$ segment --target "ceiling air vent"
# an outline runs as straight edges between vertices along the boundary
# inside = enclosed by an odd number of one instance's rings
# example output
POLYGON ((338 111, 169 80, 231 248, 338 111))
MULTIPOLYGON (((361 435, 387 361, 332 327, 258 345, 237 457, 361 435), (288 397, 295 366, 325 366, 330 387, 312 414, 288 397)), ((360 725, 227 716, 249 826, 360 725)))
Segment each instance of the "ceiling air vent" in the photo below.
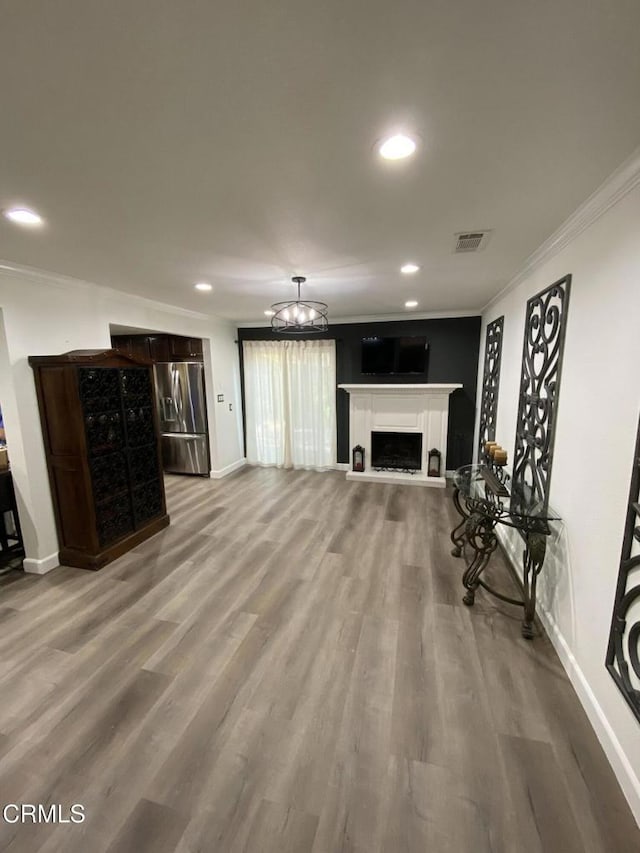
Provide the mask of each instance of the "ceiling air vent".
POLYGON ((455 239, 454 253, 460 253, 476 252, 483 249, 487 243, 490 233, 487 229, 482 231, 478 231, 460 232, 455 235, 455 239))

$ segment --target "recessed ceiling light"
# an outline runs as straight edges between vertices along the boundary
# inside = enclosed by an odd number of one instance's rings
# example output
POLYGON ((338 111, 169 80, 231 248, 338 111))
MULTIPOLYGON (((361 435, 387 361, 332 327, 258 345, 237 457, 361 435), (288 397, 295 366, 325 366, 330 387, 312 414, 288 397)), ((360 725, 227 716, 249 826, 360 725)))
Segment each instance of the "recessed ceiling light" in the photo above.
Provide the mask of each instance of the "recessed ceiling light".
POLYGON ((413 308, 417 307, 418 303, 416 300, 410 300, 405 302, 405 307, 408 308, 413 308))
POLYGON ((400 269, 401 273, 406 274, 412 274, 418 272, 420 269, 419 265, 412 263, 405 263, 400 269))
POLYGON ((41 216, 34 211, 26 208, 10 208, 4 212, 5 217, 14 223, 22 225, 35 226, 43 224, 43 220, 41 216))
POLYGON ((415 140, 408 136, 403 134, 396 134, 382 141, 378 149, 379 153, 384 159, 393 160, 403 159, 410 156, 415 152, 417 145, 415 140))
POLYGON ((275 311, 268 309, 264 311, 264 314, 267 316, 273 316, 275 315, 275 311))
POLYGON ((212 285, 208 283, 204 282, 199 282, 194 285, 196 290, 205 291, 211 291, 212 289, 212 285))

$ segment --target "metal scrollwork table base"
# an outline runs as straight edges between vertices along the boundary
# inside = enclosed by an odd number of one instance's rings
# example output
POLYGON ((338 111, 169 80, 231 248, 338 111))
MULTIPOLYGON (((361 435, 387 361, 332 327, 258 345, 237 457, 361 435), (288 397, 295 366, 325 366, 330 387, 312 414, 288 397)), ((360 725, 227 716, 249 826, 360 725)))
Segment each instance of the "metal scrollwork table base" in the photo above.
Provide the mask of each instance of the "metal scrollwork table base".
POLYGON ((468 606, 473 606, 477 589, 481 587, 494 596, 507 603, 523 607, 522 637, 533 639, 535 617, 537 580, 544 564, 547 537, 552 533, 548 522, 558 518, 533 502, 527 495, 512 493, 507 487, 510 478, 500 469, 482 465, 467 465, 457 470, 454 476, 453 503, 462 520, 451 532, 452 556, 459 557, 468 552, 468 561, 462 580, 465 591, 463 602, 468 606), (481 578, 498 543, 496 528, 499 523, 517 529, 524 542, 522 584, 523 598, 518 599, 502 594, 481 578))

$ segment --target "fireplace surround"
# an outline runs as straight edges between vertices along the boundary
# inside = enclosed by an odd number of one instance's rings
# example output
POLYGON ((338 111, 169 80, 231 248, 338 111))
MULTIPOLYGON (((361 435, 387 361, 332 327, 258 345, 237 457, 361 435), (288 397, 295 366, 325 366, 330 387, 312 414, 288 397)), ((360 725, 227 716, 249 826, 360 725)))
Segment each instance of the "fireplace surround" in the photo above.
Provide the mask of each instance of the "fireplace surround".
POLYGON ((350 480, 390 483, 405 483, 417 486, 445 487, 446 457, 448 430, 449 396, 458 389, 462 388, 462 384, 402 384, 398 383, 368 384, 342 384, 337 386, 349 394, 349 431, 351 448, 359 445, 364 449, 365 471, 348 471, 345 476, 350 480), (415 473, 388 465, 378 466, 393 470, 376 470, 373 460, 372 433, 401 433, 421 436, 420 462, 415 473), (441 476, 429 476, 427 468, 427 451, 432 448, 441 452, 441 476))

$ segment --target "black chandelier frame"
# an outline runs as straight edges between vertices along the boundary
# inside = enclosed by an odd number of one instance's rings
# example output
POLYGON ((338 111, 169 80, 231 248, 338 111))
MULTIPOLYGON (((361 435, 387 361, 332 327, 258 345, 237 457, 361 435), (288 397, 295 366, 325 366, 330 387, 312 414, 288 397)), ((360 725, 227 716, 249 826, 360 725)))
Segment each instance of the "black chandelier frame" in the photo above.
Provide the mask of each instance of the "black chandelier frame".
POLYGON ((321 333, 328 330, 328 304, 319 301, 302 299, 300 293, 300 287, 307 279, 302 276, 293 276, 292 282, 297 285, 297 299, 273 303, 270 309, 274 312, 271 321, 272 331, 282 334, 298 334, 321 333), (300 321, 301 312, 305 320, 300 321))

